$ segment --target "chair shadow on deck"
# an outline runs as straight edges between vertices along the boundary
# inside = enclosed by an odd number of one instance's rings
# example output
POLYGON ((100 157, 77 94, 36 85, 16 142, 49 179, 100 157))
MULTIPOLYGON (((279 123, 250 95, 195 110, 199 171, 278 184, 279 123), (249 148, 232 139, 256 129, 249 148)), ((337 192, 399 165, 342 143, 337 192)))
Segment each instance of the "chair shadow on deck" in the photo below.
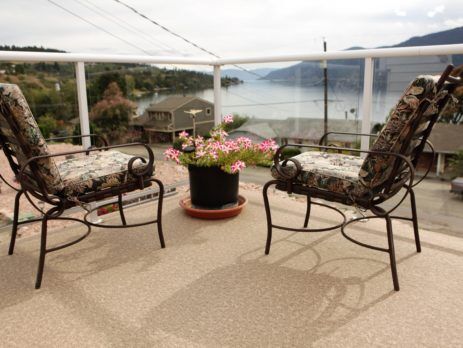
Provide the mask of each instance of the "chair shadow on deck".
MULTIPOLYGON (((144 321, 148 327, 157 328, 181 338, 205 345, 256 346, 307 346, 339 328, 372 307, 393 295, 393 291, 387 291, 369 303, 359 306, 358 302, 362 301, 363 291, 363 281, 358 277, 342 278, 325 273, 308 272, 255 261, 249 261, 244 263, 231 265, 216 269, 177 292, 164 302, 152 310, 144 321), (353 288, 357 293, 356 304, 351 306, 353 288)), ((342 263, 344 259, 336 259, 342 263)))

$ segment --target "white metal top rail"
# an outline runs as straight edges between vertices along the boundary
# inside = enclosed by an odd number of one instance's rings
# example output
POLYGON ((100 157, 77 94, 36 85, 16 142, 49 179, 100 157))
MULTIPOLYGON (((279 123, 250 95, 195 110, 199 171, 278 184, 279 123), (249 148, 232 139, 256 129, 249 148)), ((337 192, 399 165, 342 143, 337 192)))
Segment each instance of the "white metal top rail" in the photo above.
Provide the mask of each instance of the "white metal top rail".
POLYGON ((72 53, 34 52, 6 51, 0 51, 0 61, 47 61, 60 62, 129 63, 163 64, 196 65, 220 65, 243 64, 268 63, 277 62, 330 60, 341 59, 357 59, 374 58, 397 57, 440 55, 455 54, 463 54, 463 44, 449 45, 422 46, 395 48, 367 49, 343 51, 324 52, 266 56, 250 57, 212 58, 177 57, 171 56, 127 55, 115 55, 72 53))
POLYGON ((36 52, 4 51, 0 51, 0 61, 43 62, 70 62, 99 63, 134 63, 157 64, 175 64, 198 65, 213 65, 213 59, 205 58, 200 59, 200 58, 164 56, 134 55, 116 55, 73 53, 36 52))

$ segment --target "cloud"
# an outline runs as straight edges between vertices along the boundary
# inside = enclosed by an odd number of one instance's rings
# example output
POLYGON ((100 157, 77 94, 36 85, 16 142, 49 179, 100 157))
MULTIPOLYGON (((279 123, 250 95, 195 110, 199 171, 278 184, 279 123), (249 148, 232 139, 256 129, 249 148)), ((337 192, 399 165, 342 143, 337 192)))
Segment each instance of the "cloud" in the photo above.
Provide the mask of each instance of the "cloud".
POLYGON ((436 14, 443 13, 445 9, 445 6, 443 5, 439 5, 432 10, 427 12, 427 16, 430 18, 433 18, 436 14))
MULTIPOLYGON (((304 0, 293 0, 285 3, 280 0, 266 0, 264 9, 261 1, 237 0, 204 0, 200 1, 186 0, 165 1, 141 0, 126 0, 140 12, 199 45, 223 57, 276 55, 306 52, 319 52, 322 48, 321 37, 327 37, 329 51, 339 50, 354 46, 373 47, 396 44, 413 36, 418 36, 463 25, 461 10, 461 0, 423 0, 417 1, 389 0, 381 6, 370 0, 330 0, 315 2, 304 0)), ((155 55, 196 56, 202 57, 206 54, 111 0, 97 0, 85 1, 88 7, 81 5, 81 0, 56 0, 61 5, 119 37, 119 39, 104 32, 46 1, 15 0, 5 2, 0 13, 1 27, 0 42, 4 44, 27 45, 41 45, 81 53, 145 54, 138 47, 155 55), (99 8, 105 11, 103 17, 99 8), (40 12, 40 20, 36 19, 40 12)))
POLYGON ((463 17, 459 17, 461 18, 452 19, 448 19, 444 21, 444 25, 445 25, 452 28, 463 26, 463 17))

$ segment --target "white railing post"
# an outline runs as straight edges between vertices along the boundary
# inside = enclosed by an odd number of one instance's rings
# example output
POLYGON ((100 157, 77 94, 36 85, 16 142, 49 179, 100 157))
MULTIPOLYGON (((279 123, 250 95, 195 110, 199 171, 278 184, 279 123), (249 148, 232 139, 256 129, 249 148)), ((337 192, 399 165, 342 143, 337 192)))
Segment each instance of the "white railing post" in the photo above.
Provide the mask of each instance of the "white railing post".
MULTIPOLYGON (((80 124, 81 134, 90 134, 89 118, 87 98, 86 85, 85 71, 85 67, 83 62, 75 62, 76 75, 77 95, 78 103, 80 124)), ((91 146, 91 141, 90 137, 83 137, 82 140, 82 145, 85 149, 91 146)))
MULTIPOLYGON (((364 77, 363 99, 362 112, 362 123, 361 132, 367 134, 371 133, 371 115, 372 109, 373 87, 373 75, 374 69, 373 58, 369 57, 365 58, 364 77)), ((368 150, 370 138, 366 136, 361 136, 361 150, 368 150)))
POLYGON ((221 66, 219 65, 214 65, 213 68, 213 73, 214 95, 214 122, 216 126, 222 122, 222 114, 221 91, 221 66))

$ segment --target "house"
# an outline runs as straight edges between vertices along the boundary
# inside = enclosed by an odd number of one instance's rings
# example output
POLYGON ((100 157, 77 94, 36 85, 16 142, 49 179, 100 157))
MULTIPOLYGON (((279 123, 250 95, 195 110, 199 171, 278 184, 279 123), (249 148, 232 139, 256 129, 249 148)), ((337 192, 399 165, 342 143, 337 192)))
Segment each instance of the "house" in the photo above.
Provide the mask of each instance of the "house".
POLYGON ((152 104, 145 110, 143 114, 132 119, 131 124, 135 129, 141 131, 149 143, 156 142, 173 142, 180 131, 186 131, 192 134, 194 129, 197 135, 203 135, 209 132, 214 125, 214 104, 201 98, 194 96, 170 96, 158 103, 152 104))
MULTIPOLYGON (((433 164, 431 170, 435 172, 436 176, 441 176, 448 169, 449 163, 449 159, 459 151, 463 151, 463 124, 457 124, 459 125, 444 123, 436 123, 429 137, 429 140, 432 144, 437 157, 437 159, 433 164)), ((420 169, 425 168, 433 158, 431 150, 426 146, 418 164, 420 169)))
POLYGON ((434 56, 399 57, 381 58, 378 62, 377 70, 380 72, 386 72, 386 94, 398 95, 402 93, 405 86, 417 76, 423 74, 438 75, 442 73, 446 66, 452 62, 451 55, 438 55, 434 56))
POLYGON ((379 115, 386 115, 394 105, 406 86, 419 75, 427 74, 432 75, 440 75, 447 65, 452 63, 452 55, 435 55, 433 56, 390 57, 385 57, 375 60, 375 95, 376 101, 373 106, 373 113, 379 115))

